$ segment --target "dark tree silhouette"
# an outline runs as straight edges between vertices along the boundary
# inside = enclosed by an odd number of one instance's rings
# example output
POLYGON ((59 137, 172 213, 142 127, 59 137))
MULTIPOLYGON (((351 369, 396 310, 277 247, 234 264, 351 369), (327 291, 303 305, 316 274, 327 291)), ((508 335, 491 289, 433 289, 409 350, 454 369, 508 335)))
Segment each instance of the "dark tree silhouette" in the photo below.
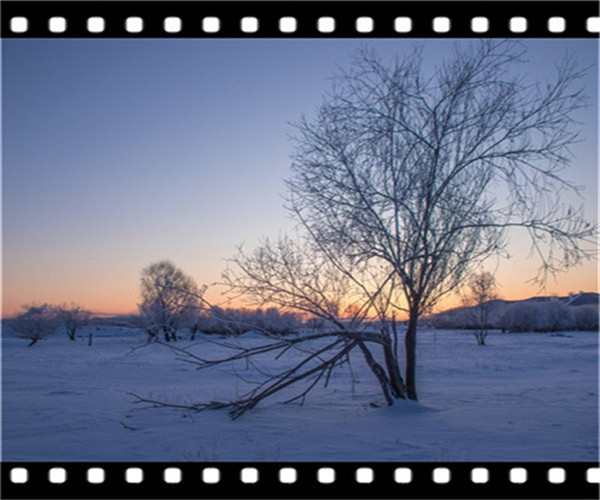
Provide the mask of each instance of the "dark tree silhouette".
POLYGON ((465 312, 469 315, 469 324, 475 329, 474 334, 478 344, 483 346, 488 335, 490 326, 490 318, 494 305, 492 301, 498 298, 496 281, 494 275, 489 272, 481 272, 473 275, 469 280, 467 287, 467 292, 463 297, 463 304, 466 308, 465 312))
POLYGON ((561 203, 563 191, 578 191, 563 173, 570 161, 569 147, 578 139, 573 113, 587 103, 577 82, 582 74, 571 57, 558 64, 553 80, 533 83, 518 71, 524 64, 525 48, 517 41, 484 40, 455 46, 455 53, 429 75, 423 68, 420 49, 386 64, 367 49, 358 52, 349 70, 340 72, 313 119, 303 119, 297 126, 287 206, 299 225, 300 237, 268 241, 250 253, 239 252, 224 277, 231 291, 259 304, 274 304, 286 310, 299 311, 324 321, 323 331, 275 341, 252 348, 238 348, 231 356, 209 361, 181 351, 180 355, 203 368, 270 353, 279 356, 288 349, 306 349, 304 357, 289 369, 271 374, 266 381, 235 401, 200 404, 193 408, 229 408, 235 418, 261 401, 295 384, 304 384, 296 398, 302 398, 320 381, 326 381, 334 368, 349 361, 351 350, 360 353, 378 381, 388 406, 397 398, 417 399, 417 326, 420 317, 434 307, 441 298, 457 291, 476 266, 492 256, 503 256, 509 237, 519 230, 529 237, 540 262, 538 280, 579 263, 590 255, 596 228, 582 218, 580 210, 561 203), (404 335, 406 371, 402 378, 398 354, 398 329, 393 315, 402 313, 408 318, 404 335))
POLYGON ((491 256, 503 253, 511 227, 528 234, 541 262, 538 279, 570 267, 589 255, 583 242, 593 239, 596 227, 582 219, 580 210, 561 204, 563 190, 578 190, 563 174, 570 161, 569 147, 578 139, 573 114, 586 103, 578 83, 581 74, 572 58, 565 58, 557 67, 554 79, 543 84, 529 81, 517 72, 524 62, 525 50, 518 41, 483 40, 461 47, 431 75, 424 74, 420 50, 387 65, 368 50, 361 50, 350 70, 339 75, 314 120, 303 120, 298 126, 297 146, 291 171, 289 209, 325 255, 342 256, 365 265, 386 267, 397 279, 405 297, 404 311, 409 317, 405 338, 407 396, 416 400, 416 342, 418 318, 446 295, 456 290, 472 267, 491 256))
POLYGON ((48 304, 32 305, 23 306, 24 312, 10 319, 8 323, 16 335, 30 340, 28 347, 35 345, 40 340, 55 332, 61 326, 61 320, 57 308, 48 304))
POLYGON ((76 332, 80 327, 84 326, 91 317, 92 313, 75 304, 71 304, 69 305, 65 304, 58 307, 57 312, 58 316, 64 327, 69 338, 74 342, 76 338, 76 332))

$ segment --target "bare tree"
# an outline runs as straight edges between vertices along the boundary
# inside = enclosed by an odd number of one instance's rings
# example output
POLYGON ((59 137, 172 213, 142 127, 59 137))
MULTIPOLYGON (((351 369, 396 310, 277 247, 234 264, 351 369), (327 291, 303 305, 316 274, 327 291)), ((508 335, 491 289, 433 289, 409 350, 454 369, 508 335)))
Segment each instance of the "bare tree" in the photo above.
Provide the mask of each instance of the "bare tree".
POLYGON ((69 305, 65 304, 58 307, 57 312, 58 316, 66 330, 68 336, 73 342, 75 339, 76 331, 88 321, 91 317, 91 312, 82 308, 82 307, 75 304, 71 304, 69 305))
MULTIPOLYGON (((317 354, 320 362, 313 370, 298 371, 306 365, 306 358, 290 372, 301 379, 309 377, 314 381, 324 376, 326 381, 334 368, 349 362, 348 352, 357 347, 377 380, 387 404, 392 404, 393 399, 406 397, 406 388, 399 369, 397 324, 394 318, 394 310, 402 298, 397 277, 389 265, 371 266, 342 255, 332 255, 324 251, 310 239, 282 237, 276 241, 265 240, 263 245, 248 255, 241 250, 233 260, 234 266, 223 274, 231 293, 246 297, 256 305, 275 304, 283 310, 301 312, 307 316, 323 320, 320 331, 273 344, 283 347, 307 343, 319 339, 332 338, 331 342, 317 354), (373 346, 377 348, 377 354, 373 354, 373 346)), ((253 392, 253 401, 260 399, 253 392)))
MULTIPOLYGON (((351 369, 350 353, 356 349, 369 367, 379 385, 386 404, 391 405, 394 399, 406 397, 406 388, 399 369, 397 324, 393 317, 393 304, 399 297, 394 274, 387 269, 337 262, 326 257, 313 246, 310 240, 283 237, 275 241, 265 240, 263 246, 247 255, 241 249, 233 260, 234 265, 223 274, 232 296, 242 295, 256 306, 277 305, 279 313, 292 312, 321 320, 319 329, 284 335, 273 331, 270 324, 261 325, 254 321, 246 325, 243 319, 220 309, 221 320, 240 329, 250 329, 263 335, 267 342, 249 346, 231 339, 226 342, 203 339, 232 350, 232 354, 216 359, 207 359, 188 348, 172 347, 178 358, 201 369, 244 361, 263 377, 262 381, 253 383, 251 389, 232 401, 214 401, 187 406, 192 410, 212 409, 228 409, 232 418, 237 418, 265 399, 278 393, 285 394, 285 403, 303 402, 307 394, 319 383, 327 386, 335 369, 345 366, 351 369), (261 359, 269 355, 278 360, 294 350, 299 356, 290 356, 291 365, 284 368, 272 368, 269 363, 262 363, 261 359)), ((150 400, 136 395, 139 401, 159 406, 178 406, 150 400)))
POLYGON ((327 381, 333 369, 349 361, 350 352, 358 349, 379 383, 388 406, 397 398, 416 399, 417 321, 447 295, 456 292, 475 267, 492 256, 503 256, 510 236, 517 230, 528 235, 541 263, 537 280, 574 265, 590 255, 596 228, 584 220, 580 210, 561 204, 563 191, 578 191, 563 174, 570 161, 569 147, 577 140, 573 113, 586 104, 578 83, 581 73, 570 57, 557 65, 555 78, 544 84, 530 81, 517 71, 524 62, 525 48, 516 41, 485 40, 456 46, 453 56, 429 74, 423 69, 420 49, 387 64, 368 50, 358 51, 351 69, 339 73, 313 120, 304 118, 297 126, 287 206, 299 225, 300 238, 268 241, 251 253, 240 252, 224 277, 231 290, 259 304, 273 304, 323 320, 324 330, 237 351, 219 360, 206 360, 184 350, 180 355, 203 368, 269 353, 279 356, 288 349, 306 349, 305 357, 289 369, 269 376, 266 381, 235 401, 206 403, 193 408, 229 408, 235 418, 259 402, 295 384, 307 384, 292 400, 302 399, 321 379, 327 381), (406 370, 402 378, 398 354, 396 314, 408 317, 404 338, 406 370))
POLYGON ((493 301, 498 298, 496 281, 494 275, 489 272, 482 272, 472 276, 468 283, 468 292, 463 298, 463 305, 468 308, 468 312, 471 320, 470 322, 475 329, 474 335, 478 345, 485 346, 485 340, 488 335, 490 326, 490 316, 494 307, 493 301))
POLYGON ((554 79, 544 84, 529 81, 517 71, 524 61, 525 49, 516 41, 483 40, 456 47, 454 54, 430 75, 424 73, 420 49, 387 65, 366 49, 359 52, 351 69, 340 74, 313 121, 305 119, 298 125, 297 145, 289 183, 289 207, 304 229, 326 255, 343 256, 371 266, 387 265, 393 269, 404 295, 408 325, 405 335, 407 395, 416 400, 416 340, 418 319, 443 297, 456 290, 472 267, 493 255, 503 254, 512 229, 528 234, 541 263, 537 280, 574 265, 589 255, 584 242, 592 244, 596 227, 584 220, 580 210, 561 204, 563 191, 578 191, 562 173, 570 160, 569 148, 577 139, 573 112, 586 104, 578 83, 581 73, 572 59, 566 58, 557 67, 554 79))
POLYGON ((190 312, 198 309, 202 292, 191 277, 185 275, 183 271, 168 261, 160 261, 149 266, 142 271, 141 282, 141 288, 142 302, 139 306, 141 318, 149 335, 149 340, 155 340, 162 333, 166 342, 177 340, 176 332, 190 312))
POLYGON ((22 306, 26 310, 19 315, 10 319, 9 324, 16 335, 30 340, 28 347, 32 346, 42 339, 55 332, 61 323, 57 309, 49 304, 44 304, 40 305, 32 305, 22 306))

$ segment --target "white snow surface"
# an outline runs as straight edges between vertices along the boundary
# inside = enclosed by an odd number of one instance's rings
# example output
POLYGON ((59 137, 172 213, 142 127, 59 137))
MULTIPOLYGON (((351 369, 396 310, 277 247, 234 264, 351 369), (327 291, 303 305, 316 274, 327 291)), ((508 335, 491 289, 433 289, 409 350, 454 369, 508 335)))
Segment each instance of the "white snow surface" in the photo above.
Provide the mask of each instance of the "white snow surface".
MULTIPOLYGON (((400 401, 390 408, 374 408, 369 404, 383 402, 375 379, 357 354, 352 365, 357 382, 352 392, 348 368, 338 369, 328 388, 317 387, 302 405, 281 403, 282 397, 269 399, 237 420, 231 420, 225 411, 195 412, 170 408, 143 408, 128 392, 152 399, 186 404, 234 397, 248 387, 236 374, 254 377, 240 365, 234 368, 220 367, 197 371, 193 365, 175 359, 175 354, 164 345, 145 345, 143 332, 115 327, 84 328, 74 343, 65 336, 54 336, 27 348, 27 340, 7 337, 2 342, 2 460, 7 461, 499 461, 598 461, 598 332, 564 332, 560 334, 490 334, 487 346, 477 346, 471 332, 421 330, 418 335, 418 380, 419 402, 400 401), (94 333, 93 346, 87 347, 87 334, 94 333)), ((208 358, 224 354, 223 348, 205 341, 216 337, 202 336, 193 344, 180 340, 178 347, 188 347, 208 358)), ((249 346, 266 340, 249 333, 238 340, 249 346)), ((278 360, 282 367, 302 354, 293 352, 292 358, 278 360)))

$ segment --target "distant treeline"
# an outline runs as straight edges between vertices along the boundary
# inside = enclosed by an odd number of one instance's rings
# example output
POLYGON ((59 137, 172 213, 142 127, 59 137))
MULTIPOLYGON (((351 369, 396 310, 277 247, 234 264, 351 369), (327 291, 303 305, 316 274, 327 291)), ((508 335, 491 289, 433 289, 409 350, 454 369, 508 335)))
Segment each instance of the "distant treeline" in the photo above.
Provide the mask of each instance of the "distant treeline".
POLYGON ((189 317, 181 326, 190 330, 192 335, 196 332, 202 332, 207 334, 238 335, 251 331, 257 331, 277 335, 282 335, 295 332, 304 327, 304 323, 298 314, 287 312, 282 312, 274 308, 253 310, 249 309, 236 309, 214 307, 189 317))
MULTIPOLYGON (((570 330, 597 331, 599 327, 599 310, 596 304, 570 305, 559 299, 534 299, 513 303, 498 300, 474 307, 462 307, 436 314, 423 321, 423 325, 443 329, 496 329, 505 332, 550 332, 570 330), (477 313, 477 307, 489 307, 488 324, 481 326, 478 320, 481 316, 477 313)), ((193 339, 200 333, 226 336, 243 334, 251 331, 274 335, 286 335, 308 330, 322 331, 331 326, 327 321, 317 318, 304 318, 299 314, 281 311, 274 308, 264 309, 248 309, 212 307, 208 309, 192 310, 178 318, 173 339, 193 339)), ((43 304, 38 306, 25 306, 23 313, 2 321, 6 333, 28 339, 31 345, 53 333, 65 332, 71 340, 75 340, 76 332, 84 326, 100 326, 132 328, 145 330, 151 340, 158 338, 154 324, 149 324, 145 316, 133 314, 110 317, 92 317, 91 313, 74 304, 58 306, 43 304)), ((369 328, 376 332, 383 326, 374 320, 369 328)))
MULTIPOLYGON (((271 308, 264 310, 237 309, 213 307, 207 310, 196 311, 192 310, 180 318, 175 328, 177 332, 176 338, 193 338, 199 333, 226 335, 239 335, 251 331, 255 331, 275 335, 284 335, 300 331, 301 329, 322 327, 321 322, 315 320, 303 321, 300 315, 271 308)), ((23 312, 13 317, 4 319, 2 323, 6 333, 31 340, 31 345, 50 335, 65 332, 71 340, 75 340, 76 332, 84 326, 102 326, 141 329, 146 330, 151 337, 156 336, 153 328, 142 315, 131 314, 112 317, 92 317, 91 313, 77 306, 58 306, 47 304, 32 306, 25 306, 23 312)))
MULTIPOLYGON (((597 305, 589 305, 571 306, 558 299, 550 299, 537 301, 533 300, 514 303, 506 303, 500 300, 493 304, 488 317, 488 324, 484 326, 489 329, 498 329, 504 332, 550 332, 570 330, 591 331, 599 330, 599 314, 597 305)), ((439 329, 470 329, 481 328, 476 320, 477 316, 474 312, 479 306, 473 307, 463 307, 443 312, 435 315, 430 318, 431 325, 439 329)))

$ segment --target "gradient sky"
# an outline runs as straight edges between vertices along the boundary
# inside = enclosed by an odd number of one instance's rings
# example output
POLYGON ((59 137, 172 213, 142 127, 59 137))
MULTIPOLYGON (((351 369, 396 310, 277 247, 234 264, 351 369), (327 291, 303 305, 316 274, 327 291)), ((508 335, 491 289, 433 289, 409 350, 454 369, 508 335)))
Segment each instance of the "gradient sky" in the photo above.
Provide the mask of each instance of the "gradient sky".
MULTIPOLYGON (((118 313, 134 311, 138 302, 140 269, 157 260, 168 258, 202 284, 216 281, 238 244, 253 247, 263 235, 276 236, 291 225, 282 206, 283 180, 288 175, 292 128, 288 124, 315 110, 337 65, 346 66, 359 40, 71 40, 67 39, 33 40, 2 40, 3 128, 2 206, 3 238, 3 316, 17 312, 22 304, 34 302, 76 302, 96 312, 118 313)), ((582 66, 592 66, 584 82, 593 103, 576 117, 582 122, 582 142, 572 149, 576 159, 566 175, 584 187, 585 216, 597 219, 597 40, 526 40, 530 62, 522 68, 532 76, 543 78, 566 51, 575 53, 582 66)), ((515 240, 512 260, 499 264, 497 275, 503 298, 523 298, 537 293, 538 289, 525 283, 532 275, 534 261, 527 259, 527 247, 515 240)), ((547 294, 597 289, 597 265, 594 261, 548 282, 547 294)), ((385 57, 411 49, 413 40, 372 40, 367 43, 385 57)), ((448 54, 453 41, 428 41, 424 52, 430 67, 448 54)), ((208 297, 216 301, 219 297, 217 290, 208 297)))

